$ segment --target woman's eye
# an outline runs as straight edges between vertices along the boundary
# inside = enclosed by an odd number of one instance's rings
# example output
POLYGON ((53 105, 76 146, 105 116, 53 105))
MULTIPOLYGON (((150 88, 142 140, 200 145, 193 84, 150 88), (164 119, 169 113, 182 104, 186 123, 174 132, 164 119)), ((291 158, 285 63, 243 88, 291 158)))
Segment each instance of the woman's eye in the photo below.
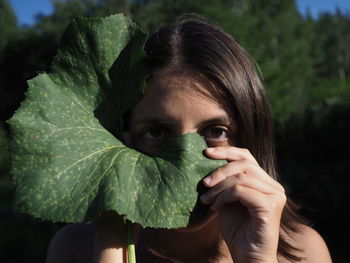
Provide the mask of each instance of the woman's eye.
POLYGON ((212 127, 208 129, 207 130, 204 135, 205 138, 210 140, 223 141, 228 139, 228 133, 229 131, 223 128, 219 127, 212 127))
POLYGON ((164 137, 165 135, 165 133, 164 128, 160 127, 152 127, 145 131, 144 135, 146 138, 147 139, 159 139, 164 137))
POLYGON ((172 136, 172 135, 171 131, 167 128, 162 126, 152 126, 154 127, 149 127, 144 129, 137 137, 138 144, 142 146, 149 146, 154 147, 152 146, 162 145, 168 141, 172 136))
POLYGON ((148 155, 155 156, 161 152, 165 143, 170 139, 172 135, 171 130, 165 127, 156 125, 155 126, 145 127, 133 133, 133 146, 136 150, 148 155))

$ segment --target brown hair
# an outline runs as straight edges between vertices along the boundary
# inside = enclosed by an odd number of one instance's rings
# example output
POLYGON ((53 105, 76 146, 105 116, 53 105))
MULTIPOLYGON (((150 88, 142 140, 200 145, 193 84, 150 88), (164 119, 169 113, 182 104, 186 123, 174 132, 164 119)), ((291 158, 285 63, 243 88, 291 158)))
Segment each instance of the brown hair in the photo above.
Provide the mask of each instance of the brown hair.
MULTIPOLYGON (((221 99, 230 107, 238 123, 238 133, 240 146, 249 149, 263 169, 277 181, 277 175, 275 163, 275 152, 273 142, 272 123, 270 109, 263 86, 256 69, 256 65, 247 52, 229 35, 218 26, 209 23, 202 18, 197 17, 185 18, 180 17, 175 23, 162 27, 149 37, 145 45, 145 49, 152 70, 157 69, 171 67, 194 70, 203 74, 219 87, 221 99)), ((286 232, 298 232, 297 224, 304 221, 295 213, 295 205, 289 200, 284 209, 281 221, 281 228, 286 232)), ((280 235, 278 253, 291 260, 300 261, 300 257, 296 256, 297 249, 292 246, 280 235)))

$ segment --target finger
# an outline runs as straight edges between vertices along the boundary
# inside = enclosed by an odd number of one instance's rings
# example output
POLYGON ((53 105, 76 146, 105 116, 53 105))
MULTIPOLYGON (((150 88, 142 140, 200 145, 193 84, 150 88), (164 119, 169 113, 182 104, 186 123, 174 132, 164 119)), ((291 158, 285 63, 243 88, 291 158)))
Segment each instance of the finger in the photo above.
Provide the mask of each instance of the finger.
POLYGON ((244 173, 248 173, 253 174, 262 172, 260 167, 246 159, 242 159, 237 161, 228 163, 218 168, 203 180, 206 186, 211 187, 224 180, 228 177, 238 174, 244 173))
POLYGON ((235 202, 239 202, 248 209, 248 211, 252 216, 261 218, 267 214, 275 214, 277 211, 279 214, 282 212, 286 199, 285 195, 267 195, 253 189, 240 185, 236 185, 227 189, 219 195, 217 197, 215 201, 211 206, 212 211, 218 211, 224 206, 229 203, 235 202))
POLYGON ((230 161, 235 161, 243 159, 248 159, 257 164, 258 164, 256 160, 250 152, 249 150, 242 148, 235 147, 231 146, 220 146, 216 147, 212 147, 208 148, 205 150, 205 154, 210 158, 214 159, 218 159, 230 161))
POLYGON ((213 187, 227 178, 232 176, 241 177, 240 179, 244 179, 247 181, 246 175, 250 176, 247 178, 256 177, 264 183, 270 185, 279 191, 284 191, 284 188, 275 180, 266 173, 261 167, 247 159, 243 159, 233 162, 231 162, 225 165, 220 167, 210 174, 210 175, 203 179, 204 185, 208 187, 213 187))
POLYGON ((201 201, 205 204, 209 204, 213 202, 219 194, 229 188, 233 187, 235 185, 239 185, 244 186, 265 194, 275 194, 279 191, 284 193, 284 188, 280 189, 271 184, 266 183, 260 178, 256 176, 250 176, 244 173, 239 173, 241 174, 236 174, 227 178, 216 185, 201 196, 201 201))

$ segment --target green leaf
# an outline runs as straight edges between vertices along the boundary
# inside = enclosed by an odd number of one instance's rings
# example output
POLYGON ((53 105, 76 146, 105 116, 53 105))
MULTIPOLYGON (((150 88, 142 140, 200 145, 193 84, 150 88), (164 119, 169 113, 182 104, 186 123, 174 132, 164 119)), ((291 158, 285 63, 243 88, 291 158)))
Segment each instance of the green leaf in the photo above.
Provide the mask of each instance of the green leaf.
POLYGON ((155 227, 170 228, 186 226, 198 198, 197 188, 201 179, 224 162, 206 159, 201 152, 207 147, 203 138, 196 134, 187 134, 170 143, 159 157, 150 157, 127 147, 119 140, 122 127, 122 115, 140 100, 147 76, 143 47, 146 37, 130 19, 122 15, 115 15, 105 18, 76 18, 69 26, 62 40, 62 46, 54 60, 49 74, 43 73, 28 82, 29 87, 25 100, 9 122, 12 133, 12 172, 16 189, 15 202, 16 210, 47 220, 66 222, 80 222, 94 219, 106 210, 114 210, 130 221, 139 223, 145 227, 155 227))

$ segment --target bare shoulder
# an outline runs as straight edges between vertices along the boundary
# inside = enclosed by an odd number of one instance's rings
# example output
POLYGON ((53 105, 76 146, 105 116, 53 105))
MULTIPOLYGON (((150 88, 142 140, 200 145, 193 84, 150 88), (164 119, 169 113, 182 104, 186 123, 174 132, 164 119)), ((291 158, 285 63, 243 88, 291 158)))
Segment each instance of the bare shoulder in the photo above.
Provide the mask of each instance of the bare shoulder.
POLYGON ((71 224, 65 226, 58 231, 55 235, 51 241, 48 251, 47 256, 46 263, 67 262, 67 263, 74 262, 90 262, 93 251, 94 240, 95 232, 95 228, 93 224, 71 224))
MULTIPOLYGON (((308 226, 304 225, 300 225, 300 232, 288 236, 287 239, 290 243, 292 245, 302 251, 298 256, 302 257, 302 262, 307 263, 331 263, 332 261, 328 248, 324 240, 318 232, 312 228, 308 226)), ((285 262, 284 260, 280 262, 285 262)))

